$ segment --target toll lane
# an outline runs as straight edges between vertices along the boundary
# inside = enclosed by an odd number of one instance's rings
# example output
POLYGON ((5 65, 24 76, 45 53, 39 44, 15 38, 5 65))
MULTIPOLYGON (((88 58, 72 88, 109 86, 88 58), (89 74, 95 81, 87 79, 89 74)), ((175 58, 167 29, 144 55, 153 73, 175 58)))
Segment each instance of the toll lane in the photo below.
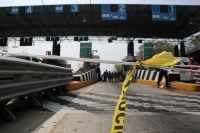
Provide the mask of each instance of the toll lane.
MULTIPOLYGON (((155 133, 160 132, 196 132, 200 131, 199 120, 200 116, 200 97, 199 93, 184 92, 172 89, 167 90, 149 86, 132 83, 126 95, 126 111, 124 129, 124 133, 130 133, 134 132, 141 133, 147 133, 151 132, 155 133)), ((63 116, 67 116, 60 122, 54 125, 51 131, 55 133, 61 132, 70 133, 75 133, 79 132, 86 133, 90 132, 101 133, 110 132, 114 110, 120 93, 121 93, 121 83, 109 83, 99 82, 99 83, 91 85, 73 92, 69 92, 66 96, 58 96, 59 100, 48 102, 48 104, 44 104, 44 107, 55 112, 64 111, 63 116)), ((41 128, 39 132, 42 132, 41 128)))

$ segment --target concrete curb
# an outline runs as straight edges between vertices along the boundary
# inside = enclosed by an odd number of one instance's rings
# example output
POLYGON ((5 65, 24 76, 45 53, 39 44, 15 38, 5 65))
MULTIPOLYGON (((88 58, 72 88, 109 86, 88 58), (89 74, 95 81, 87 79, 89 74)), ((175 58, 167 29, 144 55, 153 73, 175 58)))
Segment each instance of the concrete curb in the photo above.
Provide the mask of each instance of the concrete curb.
MULTIPOLYGON (((199 92, 200 90, 200 85, 198 84, 186 83, 174 81, 175 82, 170 82, 169 85, 171 88, 182 90, 186 91, 195 92, 199 92)), ((156 86, 156 81, 144 80, 133 80, 133 82, 143 84, 154 86, 156 86)), ((163 85, 165 85, 165 82, 161 82, 160 84, 163 85)))
POLYGON ((37 128, 30 133, 51 133, 56 129, 54 128, 58 128, 56 127, 59 126, 61 122, 65 120, 67 116, 66 110, 62 109, 56 113, 42 124, 37 128))
POLYGON ((81 88, 92 84, 98 82, 98 79, 92 79, 94 80, 80 82, 78 81, 74 81, 66 85, 66 86, 69 91, 73 91, 81 88))
POLYGON ((171 88, 175 88, 176 89, 188 91, 193 92, 199 92, 200 90, 200 85, 198 84, 187 83, 179 82, 171 82, 170 84, 171 88))

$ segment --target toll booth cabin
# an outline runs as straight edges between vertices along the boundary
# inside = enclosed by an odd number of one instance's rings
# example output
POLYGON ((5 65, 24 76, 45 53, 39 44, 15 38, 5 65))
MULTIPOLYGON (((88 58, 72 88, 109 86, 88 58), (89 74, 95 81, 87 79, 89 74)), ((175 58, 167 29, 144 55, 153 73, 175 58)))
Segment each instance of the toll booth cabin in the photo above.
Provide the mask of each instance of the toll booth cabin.
MULTIPOLYGON (((123 79, 125 77, 127 73, 133 66, 127 65, 122 65, 122 71, 123 79)), ((134 60, 133 56, 126 56, 124 61, 127 62, 136 62, 136 60, 134 60)))

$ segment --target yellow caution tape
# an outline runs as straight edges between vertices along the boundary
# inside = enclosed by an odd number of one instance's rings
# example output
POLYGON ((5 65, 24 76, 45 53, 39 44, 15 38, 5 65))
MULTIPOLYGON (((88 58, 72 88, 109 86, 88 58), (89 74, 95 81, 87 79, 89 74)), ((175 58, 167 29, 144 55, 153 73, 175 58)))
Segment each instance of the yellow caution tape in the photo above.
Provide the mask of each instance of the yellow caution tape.
POLYGON ((118 102, 116 106, 115 111, 113 118, 112 123, 111 133, 122 133, 123 129, 124 121, 125 110, 126 106, 125 99, 124 97, 132 80, 132 78, 136 69, 136 66, 133 66, 131 70, 129 70, 128 74, 127 74, 124 82, 123 83, 122 87, 122 91, 118 100, 118 102))
POLYGON ((163 52, 159 54, 154 55, 152 58, 144 61, 142 61, 142 65, 147 65, 162 66, 171 66, 177 63, 182 59, 178 57, 173 57, 173 54, 170 52, 164 52, 166 51, 163 52))
POLYGON ((151 58, 151 59, 140 62, 137 62, 137 65, 132 67, 132 68, 127 74, 125 80, 122 85, 122 91, 118 100, 118 102, 116 106, 112 122, 111 132, 109 133, 122 133, 123 131, 124 120, 126 104, 125 99, 125 95, 132 80, 132 78, 136 69, 136 67, 141 67, 143 63, 144 64, 147 65, 164 66, 170 66, 180 61, 180 58, 173 57, 173 56, 170 52, 166 52, 164 51, 163 53, 157 54, 151 58))

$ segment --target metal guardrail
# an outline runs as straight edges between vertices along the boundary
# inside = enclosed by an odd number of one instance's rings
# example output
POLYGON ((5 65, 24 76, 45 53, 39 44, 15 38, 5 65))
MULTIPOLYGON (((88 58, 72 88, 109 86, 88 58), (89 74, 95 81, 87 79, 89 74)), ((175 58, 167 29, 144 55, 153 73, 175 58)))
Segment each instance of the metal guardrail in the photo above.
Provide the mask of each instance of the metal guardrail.
POLYGON ((9 57, 0 57, 0 101, 6 100, 11 98, 29 94, 30 93, 32 93, 44 90, 50 88, 59 86, 64 85, 72 81, 73 77, 72 73, 72 69, 55 66, 51 65, 34 62, 32 62, 20 59, 9 57))
MULTIPOLYGON (((35 62, 33 62, 25 60, 12 57, 7 57, 1 56, 0 59, 0 104, 1 108, 3 105, 4 109, 4 110, 8 110, 7 112, 11 115, 13 114, 6 108, 6 103, 8 103, 11 99, 21 97, 29 97, 34 94, 41 92, 47 91, 51 89, 62 87, 64 87, 69 83, 71 82, 73 78, 72 69, 62 67, 51 65, 35 62)), ((15 117, 11 118, 14 122, 15 118, 15 117)), ((35 98, 36 102, 38 101, 35 98)))

